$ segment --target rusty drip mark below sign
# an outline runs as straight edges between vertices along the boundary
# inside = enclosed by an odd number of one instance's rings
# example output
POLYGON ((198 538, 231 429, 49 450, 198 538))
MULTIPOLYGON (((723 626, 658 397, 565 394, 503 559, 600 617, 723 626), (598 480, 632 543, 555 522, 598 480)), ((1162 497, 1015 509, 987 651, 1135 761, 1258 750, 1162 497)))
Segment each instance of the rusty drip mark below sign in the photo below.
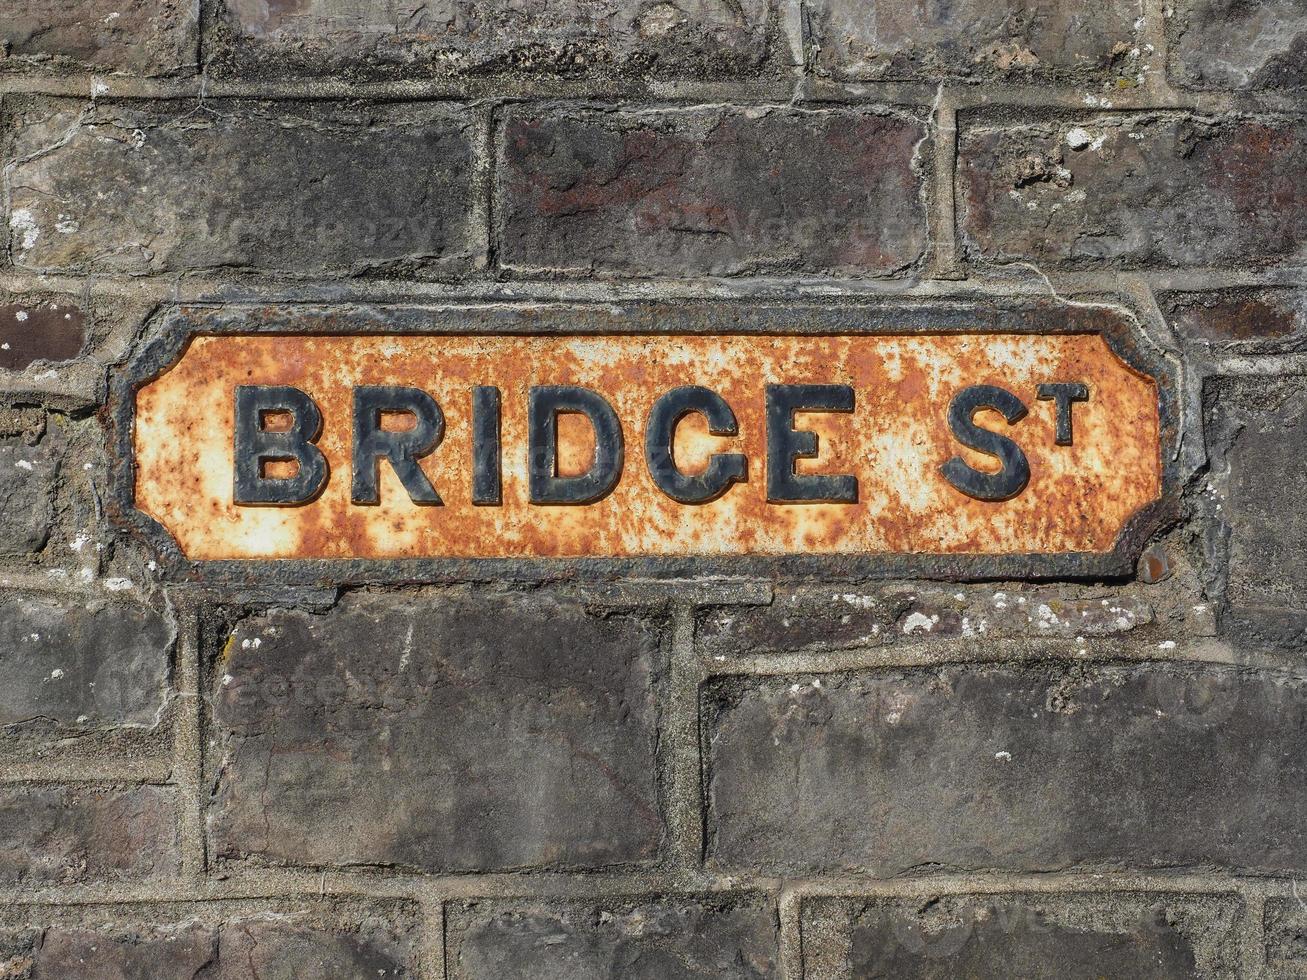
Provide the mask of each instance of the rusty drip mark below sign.
POLYGON ((1162 493, 1157 382, 1124 363, 1098 334, 919 333, 907 335, 512 335, 263 333, 195 335, 176 364, 137 389, 134 408, 135 506, 165 528, 188 560, 853 555, 1001 555, 1110 552, 1127 521, 1162 493))

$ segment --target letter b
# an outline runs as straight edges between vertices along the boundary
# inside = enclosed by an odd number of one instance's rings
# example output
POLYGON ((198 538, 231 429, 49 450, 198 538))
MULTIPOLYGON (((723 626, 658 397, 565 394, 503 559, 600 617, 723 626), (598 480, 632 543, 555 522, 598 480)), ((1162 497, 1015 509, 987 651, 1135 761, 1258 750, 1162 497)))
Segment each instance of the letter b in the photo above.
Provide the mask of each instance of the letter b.
POLYGON ((322 414, 313 399, 300 389, 288 386, 263 386, 244 385, 236 387, 234 439, 234 502, 239 505, 267 505, 290 506, 308 503, 320 493, 328 480, 328 468, 324 455, 314 444, 322 432, 322 414), (264 474, 265 462, 292 462, 296 464, 295 475, 287 477, 270 477, 264 474), (271 431, 264 427, 270 414, 290 414, 293 422, 288 430, 271 431))

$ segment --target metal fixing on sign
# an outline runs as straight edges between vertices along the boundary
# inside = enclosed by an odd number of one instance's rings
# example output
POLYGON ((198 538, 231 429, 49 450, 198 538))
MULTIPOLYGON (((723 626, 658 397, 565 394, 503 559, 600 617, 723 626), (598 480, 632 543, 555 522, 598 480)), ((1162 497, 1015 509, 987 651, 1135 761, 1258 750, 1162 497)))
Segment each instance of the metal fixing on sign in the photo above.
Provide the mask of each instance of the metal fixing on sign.
POLYGON ((1163 483, 1161 406, 1157 380, 1123 360, 1103 334, 952 330, 899 333, 541 333, 197 331, 176 359, 130 387, 131 504, 165 531, 186 561, 649 558, 670 557, 1107 555, 1133 517, 1159 498, 1163 483))

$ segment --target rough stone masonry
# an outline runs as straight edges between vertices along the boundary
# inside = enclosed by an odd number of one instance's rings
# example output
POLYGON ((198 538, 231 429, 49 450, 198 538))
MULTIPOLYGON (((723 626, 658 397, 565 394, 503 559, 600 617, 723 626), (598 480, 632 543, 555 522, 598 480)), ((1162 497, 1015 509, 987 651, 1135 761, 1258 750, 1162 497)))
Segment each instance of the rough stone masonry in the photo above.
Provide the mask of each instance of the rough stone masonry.
POLYGON ((498 978, 1307 977, 1307 3, 1302 0, 483 0, 0 0, 0 144, 4 249, 0 259, 0 978, 498 978), (257 564, 220 584, 176 575, 118 514, 111 394, 123 367, 173 322, 204 314, 277 330, 307 305, 347 329, 394 309, 593 307, 631 316, 712 300, 718 309, 787 306, 1005 309, 1036 304, 1051 318, 1097 310, 1121 319, 1173 372, 1167 508, 1130 574, 1106 579, 1028 574, 975 581, 912 570, 851 577, 837 561, 788 574, 538 575, 523 567, 387 582, 323 574, 291 585, 257 564))

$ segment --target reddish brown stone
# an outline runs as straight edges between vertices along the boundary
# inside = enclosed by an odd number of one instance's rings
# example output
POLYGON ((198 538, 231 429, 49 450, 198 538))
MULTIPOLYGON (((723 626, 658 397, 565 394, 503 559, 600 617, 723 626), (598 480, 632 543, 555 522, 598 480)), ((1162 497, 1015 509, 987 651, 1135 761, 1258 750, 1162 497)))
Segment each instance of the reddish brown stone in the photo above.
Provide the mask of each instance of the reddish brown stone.
POLYGON ((0 789, 0 883, 32 886, 81 883, 110 879, 156 879, 175 875, 179 868, 179 848, 175 819, 175 802, 173 790, 156 786, 138 786, 130 789, 15 785, 0 789))
POLYGON ((655 721, 651 674, 658 660, 658 635, 652 624, 630 615, 594 616, 578 603, 557 598, 481 593, 468 597, 353 596, 325 614, 278 610, 242 622, 231 639, 214 698, 214 737, 222 755, 209 823, 214 856, 222 860, 326 866, 376 864, 436 871, 483 871, 545 866, 594 867, 648 862, 657 855, 663 833, 656 792, 655 721))
POLYGON ((1279 341, 1307 331, 1307 292, 1299 290, 1235 289, 1234 290, 1166 293, 1159 297, 1159 304, 1174 330, 1182 337, 1220 345, 1255 342, 1279 341))
POLYGON ((1168 7, 1169 73, 1172 80, 1185 87, 1201 89, 1293 89, 1307 86, 1307 5, 1301 0, 1252 0, 1246 3, 1229 0, 1181 0, 1168 7))
POLYGON ((570 110, 556 114, 516 114, 506 124, 501 171, 501 254, 504 264, 520 268, 673 276, 718 275, 771 271, 885 275, 903 271, 921 259, 926 243, 922 156, 917 152, 926 131, 920 120, 887 111, 696 110, 641 113, 601 113, 570 110))
POLYGON ((1220 544, 1213 557, 1224 568, 1226 605, 1221 624, 1234 643, 1246 648, 1279 647, 1300 655, 1307 647, 1307 509, 1301 504, 1307 475, 1307 378, 1296 375, 1283 377, 1211 378, 1203 386, 1207 407, 1205 428, 1212 475, 1209 490, 1220 509, 1215 514, 1220 544))
MULTIPOLYGON (((89 602, 6 589, 0 596, 0 727, 62 727, 81 732, 125 726, 153 728, 166 702, 173 630, 163 618, 146 606, 120 599, 89 602)), ((0 468, 7 459, 0 449, 0 468)))
POLYGON ((204 978, 210 980, 401 980, 414 976, 415 961, 410 924, 401 908, 377 910, 393 914, 395 923, 371 915, 363 922, 334 921, 326 915, 270 912, 224 918, 222 906, 188 910, 163 907, 134 908, 129 920, 105 917, 105 909, 95 908, 48 923, 34 919, 35 928, 0 936, 0 977, 97 980, 155 980, 159 978, 204 978))
POLYGON ((191 922, 178 925, 95 927, 58 926, 42 930, 25 959, 33 972, 30 976, 77 977, 81 980, 126 980, 130 978, 194 978, 213 974, 209 972, 218 962, 218 931, 210 925, 191 922))
POLYGON ((77 66, 147 75, 171 74, 194 68, 198 61, 198 0, 7 0, 0 8, 0 70, 48 66, 54 67, 77 66))
POLYGON ((15 444, 0 446, 0 556, 23 555, 39 552, 49 539, 53 514, 54 487, 59 469, 58 456, 48 445, 30 446, 15 444))
POLYGON ((450 980, 727 980, 772 980, 779 975, 776 911, 769 899, 753 894, 696 897, 658 897, 598 902, 503 901, 450 904, 447 908, 447 967, 450 980))
POLYGON ((892 878, 931 868, 1057 871, 1092 867, 1177 868, 1218 866, 1299 874, 1307 865, 1307 817, 1295 803, 1307 789, 1307 751, 1300 733, 1307 710, 1307 681, 1293 674, 1194 664, 1058 664, 1043 662, 835 674, 721 678, 704 687, 708 861, 721 869, 753 874, 869 873, 892 878))
POLYGON ((1144 11, 1140 0, 1065 0, 1046 4, 1031 0, 955 0, 925 3, 902 0, 815 0, 807 5, 818 70, 839 79, 926 79, 979 76, 1013 81, 1034 77, 1086 81, 1121 78, 1133 84, 1140 70, 1144 11))
POLYGON ((1106 894, 931 896, 909 901, 819 898, 804 903, 802 918, 805 980, 911 977, 915 980, 1006 980, 1017 977, 1039 980, 1101 980, 1105 978, 1147 977, 1151 980, 1187 980, 1194 977, 1233 980, 1238 974, 1241 903, 1226 896, 1118 892, 1106 894))
POLYGON ((771 5, 765 0, 676 4, 655 0, 458 0, 440 3, 398 3, 388 0, 225 0, 215 6, 213 41, 218 72, 298 72, 310 74, 345 72, 356 77, 446 75, 508 71, 569 75, 732 76, 759 69, 770 51, 769 20, 771 5))
POLYGON ((476 123, 469 112, 440 106, 207 102, 204 107, 150 101, 88 107, 63 101, 40 101, 16 112, 13 122, 17 161, 11 169, 9 237, 12 262, 25 269, 141 274, 223 267, 349 274, 380 268, 414 270, 467 269, 481 246, 475 236, 473 163, 476 123))
POLYGON ((239 920, 225 924, 219 929, 219 956, 222 963, 221 980, 301 980, 346 978, 400 980, 413 976, 413 954, 388 931, 369 927, 358 931, 332 930, 268 918, 239 920))
POLYGON ((1141 581, 1147 584, 1157 584, 1171 577, 1173 570, 1166 550, 1160 546, 1154 546, 1147 549, 1140 558, 1138 569, 1138 576, 1141 581))
POLYGON ((1301 261, 1307 253, 1307 181, 1300 179, 1307 165, 1307 122, 1245 119, 1217 121, 1189 117, 1099 116, 1019 125, 976 125, 965 130, 960 143, 961 226, 971 257, 984 261, 1022 260, 1049 267, 1114 268, 1221 265, 1258 266, 1301 261))
POLYGON ((37 361, 60 362, 71 360, 81 352, 86 341, 86 317, 82 310, 69 302, 51 301, 44 302, 0 304, 0 369, 20 370, 37 361))

